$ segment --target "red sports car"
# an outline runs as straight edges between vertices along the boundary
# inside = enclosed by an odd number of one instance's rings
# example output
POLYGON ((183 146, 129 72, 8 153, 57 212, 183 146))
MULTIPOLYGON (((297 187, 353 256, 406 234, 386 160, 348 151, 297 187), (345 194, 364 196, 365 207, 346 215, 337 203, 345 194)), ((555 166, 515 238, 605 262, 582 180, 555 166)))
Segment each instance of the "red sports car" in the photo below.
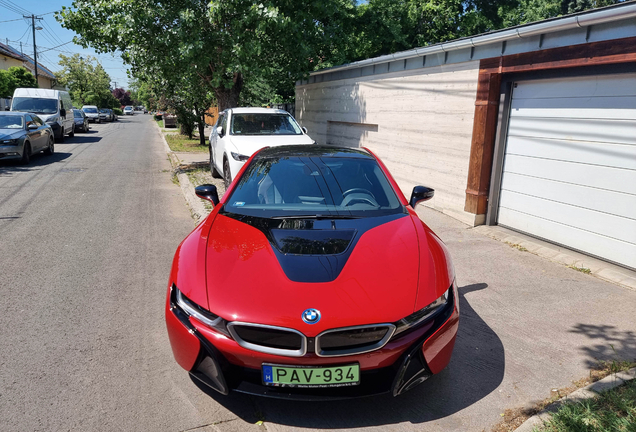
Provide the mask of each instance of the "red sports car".
POLYGON ((433 189, 416 186, 408 202, 382 162, 368 150, 317 146, 268 147, 254 154, 241 170, 220 202, 214 185, 198 186, 196 194, 214 203, 214 210, 177 248, 169 281, 166 308, 166 321, 172 349, 177 362, 195 378, 224 395, 232 391, 282 398, 313 400, 355 397, 389 392, 397 396, 444 369, 450 361, 460 318, 453 265, 445 244, 416 216, 414 205, 433 196, 433 189))

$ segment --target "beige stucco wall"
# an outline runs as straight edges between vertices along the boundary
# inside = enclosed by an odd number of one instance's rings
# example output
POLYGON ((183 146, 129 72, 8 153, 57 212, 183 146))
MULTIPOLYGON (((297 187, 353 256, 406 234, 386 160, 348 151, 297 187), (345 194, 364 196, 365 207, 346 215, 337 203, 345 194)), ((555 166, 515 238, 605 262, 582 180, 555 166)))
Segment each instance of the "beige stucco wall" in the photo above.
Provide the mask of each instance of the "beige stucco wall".
POLYGON ((320 144, 363 146, 377 154, 387 166, 408 199, 414 186, 419 184, 435 188, 435 197, 427 205, 450 215, 470 225, 475 225, 475 215, 465 212, 464 207, 476 95, 479 61, 473 61, 452 65, 313 84, 296 86, 296 117, 302 125, 308 128, 310 136, 320 144))
POLYGON ((11 67, 18 66, 23 66, 23 64, 22 60, 20 60, 0 54, 0 69, 3 70, 7 70, 11 67))

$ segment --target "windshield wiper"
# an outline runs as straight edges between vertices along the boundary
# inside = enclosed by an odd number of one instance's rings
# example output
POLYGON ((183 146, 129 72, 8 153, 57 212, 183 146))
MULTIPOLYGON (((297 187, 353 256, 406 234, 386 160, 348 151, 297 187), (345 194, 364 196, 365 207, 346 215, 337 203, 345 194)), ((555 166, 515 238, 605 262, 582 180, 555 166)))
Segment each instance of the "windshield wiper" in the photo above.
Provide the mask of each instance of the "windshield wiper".
POLYGON ((309 215, 301 215, 279 216, 275 216, 270 219, 313 219, 319 220, 342 219, 359 219, 359 216, 345 215, 338 215, 316 214, 309 215))

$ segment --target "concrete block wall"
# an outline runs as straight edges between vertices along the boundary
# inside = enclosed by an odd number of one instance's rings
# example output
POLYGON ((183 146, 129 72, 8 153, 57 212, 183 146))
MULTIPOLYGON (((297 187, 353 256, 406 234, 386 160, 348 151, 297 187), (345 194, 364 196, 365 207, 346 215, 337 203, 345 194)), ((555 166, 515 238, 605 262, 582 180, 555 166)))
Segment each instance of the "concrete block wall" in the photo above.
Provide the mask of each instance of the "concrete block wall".
POLYGON ((475 215, 463 211, 464 207, 476 95, 479 61, 458 63, 390 73, 370 75, 334 81, 296 86, 296 119, 307 128, 311 137, 321 144, 367 147, 382 159, 408 198, 414 185, 422 184, 436 189, 436 195, 427 205, 450 215, 470 225, 475 225, 475 215))

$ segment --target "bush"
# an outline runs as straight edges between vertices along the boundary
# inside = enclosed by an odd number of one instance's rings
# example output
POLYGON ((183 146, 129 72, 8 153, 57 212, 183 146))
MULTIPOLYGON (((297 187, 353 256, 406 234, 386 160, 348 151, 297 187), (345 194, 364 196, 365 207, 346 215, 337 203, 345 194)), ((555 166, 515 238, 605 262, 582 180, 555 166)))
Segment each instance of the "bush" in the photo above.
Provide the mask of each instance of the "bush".
POLYGON ((162 120, 163 116, 161 113, 158 113, 154 115, 154 119, 157 120, 162 120))
POLYGON ((121 109, 117 108, 113 108, 114 113, 117 115, 123 115, 123 111, 121 109))

